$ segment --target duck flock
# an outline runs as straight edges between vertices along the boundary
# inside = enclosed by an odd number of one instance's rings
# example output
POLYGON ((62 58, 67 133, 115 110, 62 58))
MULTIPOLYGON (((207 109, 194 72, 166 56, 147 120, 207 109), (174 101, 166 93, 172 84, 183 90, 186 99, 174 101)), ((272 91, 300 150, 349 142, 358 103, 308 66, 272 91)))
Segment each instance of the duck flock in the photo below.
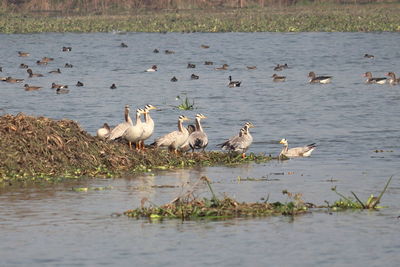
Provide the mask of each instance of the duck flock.
MULTIPOLYGON (((157 108, 150 104, 136 110, 134 123, 130 116, 130 108, 127 104, 124 109, 124 121, 111 129, 108 123, 104 123, 103 127, 97 130, 97 136, 102 139, 110 142, 117 141, 126 141, 132 150, 142 151, 146 151, 145 141, 149 139, 154 133, 155 123, 150 115, 150 111, 157 108)), ((182 115, 178 117, 177 123, 178 129, 156 139, 149 146, 159 148, 164 147, 174 153, 200 150, 203 152, 206 148, 208 144, 208 137, 201 124, 201 120, 207 118, 205 115, 198 113, 195 118, 195 125, 191 124, 184 128, 183 122, 191 120, 187 117, 182 115)), ((237 134, 218 145, 221 149, 231 152, 241 153, 243 158, 254 140, 249 130, 255 126, 250 122, 246 122, 237 134)), ((287 157, 309 157, 316 147, 315 143, 301 147, 289 148, 287 139, 283 139, 279 142, 284 146, 279 156, 283 155, 287 157)), ((396 85, 400 83, 400 79, 396 77, 395 72, 388 72, 385 77, 374 77, 371 72, 367 72, 363 75, 367 78, 365 83, 372 84, 385 84, 396 85)), ((6 77, 0 77, 0 80, 8 83, 24 83, 24 84, 23 88, 27 91, 36 91, 43 87, 28 84, 23 82, 25 79, 8 76, 6 77)), ((332 81, 333 76, 317 76, 314 71, 308 73, 309 83, 315 83, 326 84, 332 81)), ((69 93, 68 85, 53 83, 49 86, 58 94, 65 94, 69 93)), ((18 68, 26 69, 28 79, 35 77, 43 77, 44 75, 40 73, 36 73, 27 65, 22 62, 18 68)), ((242 81, 234 81, 230 75, 227 87, 232 88, 242 86, 242 81)), ((44 57, 34 63, 37 65, 46 65, 54 60, 52 57, 44 57)), ((286 76, 281 76, 275 73, 271 77, 273 82, 286 82, 286 76)), ((272 70, 279 71, 290 68, 287 63, 282 64, 277 64, 272 70)), ((22 58, 30 56, 29 52, 17 51, 17 55, 22 58)), ((49 71, 47 75, 57 75, 62 71, 58 68, 53 70, 49 71)), ((216 70, 228 70, 229 64, 224 64, 220 67, 213 68, 216 70)), ((153 65, 145 72, 156 72, 158 69, 157 65, 153 65)), ((72 51, 72 47, 62 47, 61 51, 66 52, 72 51)), ((197 66, 192 63, 188 63, 187 68, 193 69, 197 66)), ((193 73, 190 78, 199 80, 199 76, 193 73)), ((164 50, 165 54, 172 54, 176 52, 171 50, 164 50)), ((66 63, 63 68, 73 68, 72 64, 66 63)), ((85 85, 78 80, 75 86, 80 87, 85 85)), ((372 58, 375 56, 365 53, 364 58, 372 58)), ((213 65, 214 63, 210 61, 205 61, 204 65, 213 65)), ((115 89, 118 87, 113 83, 109 89, 115 89)), ((256 69, 256 66, 247 66, 249 70, 256 69)), ((177 78, 173 76, 170 81, 177 82, 177 78)), ((121 43, 120 47, 128 47, 125 43, 121 43)), ((153 53, 159 53, 159 49, 154 49, 153 53)), ((206 45, 201 45, 202 48, 210 48, 206 45)), ((0 66, 0 72, 3 72, 3 67, 0 66)))

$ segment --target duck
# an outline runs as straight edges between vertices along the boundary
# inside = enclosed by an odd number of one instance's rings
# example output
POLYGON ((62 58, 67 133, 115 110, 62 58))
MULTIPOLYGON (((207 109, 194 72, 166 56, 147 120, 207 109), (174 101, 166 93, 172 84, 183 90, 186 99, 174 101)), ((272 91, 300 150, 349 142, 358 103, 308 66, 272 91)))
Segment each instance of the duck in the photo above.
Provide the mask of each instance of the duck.
POLYGON ((170 81, 172 82, 176 82, 179 80, 174 76, 173 76, 170 81))
POLYGON ((288 146, 288 141, 284 138, 278 143, 283 144, 283 148, 281 152, 280 153, 279 157, 283 156, 281 155, 288 157, 288 158, 297 157, 309 157, 316 147, 316 144, 314 143, 311 144, 303 147, 297 147, 289 149, 288 146))
POLYGON ((81 82, 79 80, 76 85, 77 87, 81 87, 85 85, 81 82))
POLYGON ((196 68, 196 65, 191 63, 188 63, 187 68, 196 68))
POLYGON ((374 58, 374 55, 368 54, 364 54, 364 58, 374 58))
POLYGON ((34 74, 36 73, 33 73, 32 69, 28 68, 30 69, 27 69, 27 73, 29 74, 29 78, 36 77, 43 77, 43 75, 38 73, 34 74))
POLYGON ((123 42, 120 44, 120 47, 125 48, 127 48, 129 46, 123 42))
POLYGON ((114 82, 110 87, 110 89, 116 89, 117 88, 114 82))
POLYGON ((22 63, 19 65, 19 68, 26 69, 30 67, 26 64, 22 63))
POLYGON ((140 149, 139 144, 141 137, 143 133, 143 124, 140 118, 141 114, 145 114, 143 109, 137 109, 136 112, 136 121, 135 125, 131 124, 125 131, 122 136, 122 138, 128 141, 130 149, 132 150, 132 143, 136 143, 135 144, 136 151, 140 149))
POLYGON ((153 72, 157 71, 158 68, 157 65, 153 65, 152 67, 146 70, 146 72, 153 72))
POLYGON ((159 50, 158 49, 154 49, 153 52, 154 53, 159 53, 159 50))
POLYGON ((35 86, 30 86, 27 84, 24 85, 25 91, 33 91, 41 89, 43 87, 35 86))
POLYGON ((241 153, 242 158, 246 158, 246 152, 252 143, 253 139, 253 138, 250 133, 249 128, 253 128, 255 126, 250 122, 246 122, 244 126, 240 129, 239 134, 231 138, 223 143, 218 145, 219 146, 224 150, 228 150, 230 152, 237 152, 241 153))
POLYGON ((245 67, 249 70, 254 70, 258 68, 255 66, 247 66, 245 67))
POLYGON ((65 94, 69 93, 69 89, 61 88, 57 88, 56 91, 57 94, 65 94))
POLYGON ((195 149, 201 149, 204 153, 204 151, 208 144, 208 139, 207 135, 204 131, 201 124, 201 119, 205 119, 207 118, 205 115, 201 114, 196 114, 195 123, 196 123, 195 130, 195 131, 190 134, 188 139, 189 145, 192 150, 193 153, 195 149))
POLYGON ((278 76, 277 74, 273 74, 271 77, 273 78, 273 82, 284 82, 286 80, 286 76, 278 76))
POLYGON ((317 83, 326 84, 331 82, 332 78, 332 76, 315 76, 317 75, 313 72, 309 72, 308 77, 310 78, 309 83, 317 83))
POLYGON ((65 47, 65 45, 62 49, 63 52, 67 52, 72 51, 72 47, 65 47))
POLYGON ((49 63, 46 61, 37 60, 36 63, 38 65, 46 65, 49 63))
POLYGON ((169 151, 173 152, 176 154, 178 150, 179 149, 184 145, 187 140, 189 136, 189 134, 188 130, 184 127, 183 126, 183 121, 187 121, 191 120, 187 117, 183 115, 181 115, 178 119, 178 130, 176 131, 171 132, 155 140, 155 142, 151 145, 153 145, 157 148, 162 147, 168 147, 169 151))
POLYGON ((229 66, 228 64, 224 64, 220 67, 215 68, 215 70, 227 70, 229 66))
POLYGON ((73 68, 73 65, 69 63, 65 63, 64 67, 67 68, 73 68))
POLYGON ((68 85, 65 85, 57 84, 53 82, 51 88, 54 89, 63 89, 68 88, 68 85))
POLYGON ((204 65, 212 65, 215 64, 211 61, 206 61, 205 60, 204 65))
POLYGON ((19 57, 26 57, 30 56, 30 53, 26 52, 18 51, 19 57))
POLYGON ((54 58, 46 57, 44 57, 40 60, 44 62, 49 62, 54 61, 54 58))
POLYGON ((199 79, 199 76, 194 74, 191 74, 191 79, 194 80, 199 79))
POLYGON ((175 51, 171 50, 165 50, 165 52, 164 50, 165 54, 175 54, 175 51))
POLYGON ((4 71, 3 70, 2 66, 1 68, 0 66, 0 72, 4 71))
POLYGON ((24 79, 13 78, 9 76, 9 78, 8 76, 5 80, 5 82, 12 83, 19 83, 24 81, 24 79))
POLYGON ((278 64, 274 67, 274 71, 282 71, 283 70, 283 66, 279 64, 278 64))
POLYGON ((142 125, 143 125, 143 131, 140 142, 139 146, 141 149, 145 149, 145 146, 144 141, 151 137, 154 131, 154 122, 150 115, 150 110, 154 110, 157 109, 156 107, 150 104, 147 104, 144 108, 144 121, 142 125))
POLYGON ((61 72, 59 68, 55 69, 57 70, 53 70, 48 73, 52 74, 60 74, 61 72))
POLYGON ((210 46, 208 45, 201 44, 201 46, 199 47, 206 49, 210 48, 210 46))
POLYGON ((111 131, 111 130, 110 126, 106 123, 104 123, 102 127, 98 129, 96 133, 97 137, 99 137, 101 139, 106 140, 109 135, 111 131))
POLYGON ((115 140, 122 137, 122 136, 126 130, 129 126, 133 125, 133 123, 129 115, 130 109, 129 105, 125 105, 124 110, 124 117, 125 121, 119 124, 114 128, 111 130, 110 135, 106 138, 109 140, 115 140))
POLYGON ((240 87, 241 85, 241 81, 232 81, 232 77, 230 75, 229 78, 229 82, 228 87, 232 88, 235 87, 240 87))
POLYGON ((385 84, 387 80, 387 78, 385 77, 378 78, 374 77, 372 77, 372 73, 370 72, 366 72, 364 75, 364 77, 367 77, 367 81, 366 79, 365 83, 372 84, 385 84))
POLYGON ((388 81, 390 85, 396 85, 400 83, 400 78, 396 78, 396 76, 394 72, 388 72, 386 75, 390 77, 389 81, 388 81))

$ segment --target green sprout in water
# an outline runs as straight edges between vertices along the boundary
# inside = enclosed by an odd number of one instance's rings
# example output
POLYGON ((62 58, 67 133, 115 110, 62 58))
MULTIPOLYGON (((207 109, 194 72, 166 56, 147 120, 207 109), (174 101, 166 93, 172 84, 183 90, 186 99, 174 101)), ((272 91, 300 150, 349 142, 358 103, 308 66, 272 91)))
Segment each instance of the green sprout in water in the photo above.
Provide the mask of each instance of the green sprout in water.
POLYGON ((176 98, 176 100, 181 100, 181 104, 175 107, 179 108, 177 109, 186 110, 193 110, 194 108, 194 99, 191 103, 189 99, 185 94, 185 98, 184 100, 178 95, 176 98))

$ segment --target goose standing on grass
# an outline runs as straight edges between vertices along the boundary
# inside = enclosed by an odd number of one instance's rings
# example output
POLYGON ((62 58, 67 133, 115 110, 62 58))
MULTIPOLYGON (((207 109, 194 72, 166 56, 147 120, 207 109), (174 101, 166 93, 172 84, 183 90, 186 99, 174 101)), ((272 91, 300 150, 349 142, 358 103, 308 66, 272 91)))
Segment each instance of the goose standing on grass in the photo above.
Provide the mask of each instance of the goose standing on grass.
POLYGON ((289 149, 288 146, 288 142, 286 139, 282 139, 279 143, 284 145, 282 146, 284 146, 279 156, 281 157, 283 155, 289 158, 294 157, 309 157, 316 147, 315 143, 302 147, 297 147, 289 149))
POLYGON ((121 138, 124 133, 129 126, 133 125, 133 123, 130 117, 129 112, 130 110, 129 105, 126 105, 124 110, 124 114, 125 122, 119 124, 111 131, 109 136, 108 137, 109 140, 114 140, 118 138, 121 138))
POLYGON ((245 158, 245 154, 248 149, 252 143, 253 139, 249 131, 249 128, 253 128, 255 126, 250 122, 246 122, 246 123, 240 130, 239 134, 231 138, 225 142, 221 144, 217 145, 219 146, 224 150, 225 150, 242 153, 242 158, 245 158))
POLYGON ((230 81, 228 85, 228 87, 232 88, 235 87, 240 87, 241 85, 241 81, 232 81, 232 77, 230 75, 229 77, 229 81, 230 81))
POLYGON ((310 78, 309 83, 317 83, 326 84, 331 82, 332 78, 332 76, 315 76, 317 75, 313 72, 309 72, 308 77, 310 78))
POLYGON ((366 79, 365 83, 372 84, 385 84, 387 79, 388 78, 384 77, 380 78, 372 77, 372 73, 370 72, 366 72, 364 75, 364 77, 367 77, 367 81, 366 79))
POLYGON ((193 153, 195 149, 202 149, 203 152, 208 144, 208 139, 207 135, 204 131, 201 124, 201 119, 203 119, 207 118, 205 115, 201 114, 197 114, 195 120, 196 124, 195 129, 195 131, 190 134, 188 139, 189 145, 192 150, 193 153))
POLYGON ((177 153, 177 150, 181 148, 185 143, 189 137, 189 133, 187 129, 183 127, 183 121, 190 121, 188 120, 190 119, 185 116, 181 115, 178 120, 178 130, 167 134, 157 139, 156 140, 153 144, 156 147, 168 147, 169 150, 175 152, 173 153, 177 153))
POLYGON ((142 109, 137 109, 136 114, 136 121, 135 125, 131 124, 126 130, 121 137, 128 141, 130 149, 132 150, 132 143, 136 143, 135 144, 136 151, 140 149, 139 144, 141 137, 143 133, 143 124, 140 117, 145 111, 142 109))
POLYGON ((157 108, 152 105, 148 104, 147 104, 144 109, 144 116, 145 120, 143 124, 143 132, 141 138, 139 147, 141 148, 139 149, 145 149, 145 146, 144 141, 151 137, 154 131, 154 122, 150 115, 150 110, 154 110, 157 108))
MULTIPOLYGON (((179 151, 183 152, 187 152, 191 149, 189 143, 189 138, 188 138, 184 144, 180 147, 179 151)), ((194 132, 196 130, 195 125, 191 124, 189 125, 187 125, 187 129, 189 133, 189 137, 190 137, 190 134, 194 132)))
POLYGON ((109 134, 110 136, 111 129, 107 123, 104 123, 102 127, 97 130, 97 137, 101 138, 99 139, 104 139, 104 140, 108 138, 109 134))
POLYGON ((400 78, 396 78, 396 76, 394 72, 388 72, 386 75, 390 77, 389 81, 388 81, 390 85, 396 85, 400 83, 400 78))

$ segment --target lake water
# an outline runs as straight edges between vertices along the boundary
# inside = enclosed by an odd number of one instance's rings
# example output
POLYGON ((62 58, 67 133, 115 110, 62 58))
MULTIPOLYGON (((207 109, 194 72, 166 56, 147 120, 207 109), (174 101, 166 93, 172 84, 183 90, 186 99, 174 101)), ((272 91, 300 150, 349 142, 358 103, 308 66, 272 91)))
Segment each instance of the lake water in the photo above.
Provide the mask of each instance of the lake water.
MULTIPOLYGON (((134 109, 149 103, 159 107, 151 114, 156 124, 154 138, 176 129, 177 118, 181 113, 193 119, 196 113, 208 115, 203 124, 210 141, 208 149, 215 150, 217 144, 237 133, 245 121, 252 121, 255 127, 252 131, 254 142, 248 151, 276 155, 281 151, 280 138, 287 138, 290 146, 300 146, 315 142, 319 145, 310 158, 233 167, 215 167, 180 170, 113 179, 94 179, 33 187, 14 186, 0 190, 0 266, 100 265, 123 266, 203 266, 207 264, 222 266, 322 266, 398 266, 400 247, 399 231, 400 199, 399 167, 400 151, 400 86, 364 84, 363 72, 369 71, 381 78, 390 70, 400 75, 399 33, 209 33, 179 34, 121 33, 67 34, 47 33, 26 35, 0 35, 0 75, 27 79, 21 84, 0 83, 0 113, 39 115, 57 119, 68 118, 76 121, 92 135, 105 122, 114 125, 123 121, 123 109, 126 103, 134 109), (381 202, 388 208, 372 212, 365 211, 332 213, 321 211, 294 218, 280 216, 276 217, 214 221, 174 221, 152 222, 111 215, 139 206, 142 198, 146 197, 156 204, 164 204, 182 192, 181 186, 194 183, 204 174, 211 179, 215 191, 235 198, 239 201, 257 201, 268 196, 271 201, 288 201, 282 190, 303 194, 303 200, 317 204, 340 199, 330 188, 337 185, 338 191, 348 196, 352 190, 364 200, 371 194, 377 195, 391 175, 395 176, 381 202), (308 71, 334 76, 331 85, 308 84, 308 71), (290 68, 276 73, 287 76, 287 82, 272 83, 273 66, 287 62, 290 68), (185 94, 196 103, 193 111, 182 111, 175 108, 185 94), (57 95, 51 87, 52 82, 69 85, 70 94, 57 95), (27 78, 26 70, 18 68, 21 63, 29 64, 35 73, 43 73, 45 77, 27 78), (72 187, 89 187, 109 186, 111 190, 75 192, 72 187), (239 88, 227 88, 229 75, 243 83, 239 88), (35 62, 45 56, 53 57, 54 61, 45 66, 37 66, 35 62), (45 87, 39 91, 25 92, 23 83, 45 87), (239 176, 243 178, 270 178, 266 181, 238 181, 239 176), (154 73, 143 72, 154 64, 160 69, 154 73), (225 63, 230 64, 227 71, 213 70, 225 63), (18 57, 17 51, 31 52, 28 58, 18 57), (72 52, 61 52, 63 46, 72 46, 72 52), (191 73, 201 76, 199 80, 190 80, 191 73), (187 69, 187 63, 196 63, 196 69, 187 69), (47 74, 58 67, 62 74, 47 74), (370 60, 363 57, 366 52, 376 57, 370 60), (78 80, 84 83, 85 87, 74 87, 78 80), (214 66, 205 66, 204 61, 214 61, 214 66), (63 68, 66 62, 73 64, 74 68, 63 68), (256 65, 258 69, 248 70, 246 66, 256 65), (166 49, 173 50, 175 54, 164 54, 166 49), (127 48, 118 47, 121 42, 127 43, 127 48), (209 49, 200 48, 201 44, 210 45, 209 49), (174 75, 179 82, 169 82, 174 75), (108 89, 113 82, 118 89, 108 89), (162 184, 176 187, 158 188, 162 184), (152 53, 157 48, 161 53, 152 53)), ((205 190, 200 196, 208 196, 205 190)))

